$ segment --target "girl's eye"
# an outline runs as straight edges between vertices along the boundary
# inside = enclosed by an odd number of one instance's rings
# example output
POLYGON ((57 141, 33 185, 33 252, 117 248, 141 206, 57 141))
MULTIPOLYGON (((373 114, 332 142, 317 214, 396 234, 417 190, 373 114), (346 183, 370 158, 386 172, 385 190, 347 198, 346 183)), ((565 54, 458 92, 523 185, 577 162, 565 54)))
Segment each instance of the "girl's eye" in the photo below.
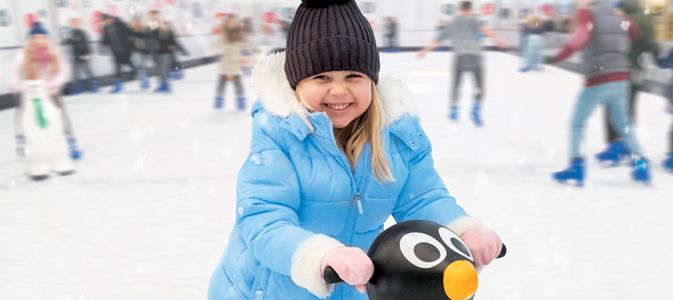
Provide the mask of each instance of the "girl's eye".
POLYGON ((325 80, 330 79, 325 75, 317 75, 312 78, 314 79, 321 80, 325 80))
POLYGON ((355 73, 347 75, 347 78, 359 78, 363 76, 360 74, 355 73))

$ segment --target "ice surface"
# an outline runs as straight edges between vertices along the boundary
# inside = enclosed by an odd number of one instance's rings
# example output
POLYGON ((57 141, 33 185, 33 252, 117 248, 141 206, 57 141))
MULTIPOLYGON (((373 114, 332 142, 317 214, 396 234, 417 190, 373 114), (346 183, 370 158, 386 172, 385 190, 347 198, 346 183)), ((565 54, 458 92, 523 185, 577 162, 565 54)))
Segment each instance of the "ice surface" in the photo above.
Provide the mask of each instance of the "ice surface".
MULTIPOLYGON (((13 110, 0 111, 0 216, 0 299, 204 299, 211 272, 224 248, 235 217, 235 176, 247 154, 251 120, 248 113, 233 112, 233 87, 228 87, 227 110, 215 113, 212 108, 216 76, 216 65, 187 70, 185 79, 174 83, 175 93, 169 96, 141 92, 138 82, 126 83, 124 95, 94 94, 67 97, 67 103, 84 156, 75 175, 34 183, 24 178, 22 164, 14 155, 13 110)), ((673 174, 664 173, 660 166, 667 149, 666 138, 672 117, 663 113, 663 98, 641 93, 638 105, 638 137, 652 163, 654 184, 647 188, 631 182, 628 167, 603 168, 592 159, 594 153, 603 149, 602 112, 597 111, 588 124, 584 148, 589 159, 586 187, 582 189, 562 186, 550 180, 550 173, 566 167, 570 113, 582 84, 582 77, 550 66, 542 73, 518 73, 519 59, 504 53, 487 53, 485 60, 487 67, 484 128, 475 128, 468 119, 472 78, 465 79, 460 123, 450 123, 447 118, 450 53, 431 53, 423 60, 416 60, 413 53, 382 54, 382 71, 405 80, 414 93, 425 128, 432 141, 436 166, 452 194, 472 214, 479 217, 496 229, 508 245, 509 255, 482 271, 477 299, 667 299, 673 291, 673 259, 669 253, 673 245, 673 174)))

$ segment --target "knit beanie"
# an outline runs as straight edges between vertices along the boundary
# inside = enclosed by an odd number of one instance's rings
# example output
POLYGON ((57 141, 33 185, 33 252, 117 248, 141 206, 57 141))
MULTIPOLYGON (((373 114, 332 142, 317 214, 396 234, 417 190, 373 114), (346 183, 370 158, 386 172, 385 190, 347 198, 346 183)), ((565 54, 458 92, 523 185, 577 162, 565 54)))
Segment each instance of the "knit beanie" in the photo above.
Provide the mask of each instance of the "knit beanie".
POLYGON ((363 16, 354 0, 303 0, 296 12, 287 36, 285 70, 287 78, 293 90, 302 79, 325 72, 350 70, 364 73, 376 83, 380 68, 379 55, 376 45, 374 34, 367 19, 363 16))
POLYGON ((48 35, 48 33, 45 28, 44 28, 40 22, 34 22, 29 33, 30 36, 37 35, 37 34, 48 35))

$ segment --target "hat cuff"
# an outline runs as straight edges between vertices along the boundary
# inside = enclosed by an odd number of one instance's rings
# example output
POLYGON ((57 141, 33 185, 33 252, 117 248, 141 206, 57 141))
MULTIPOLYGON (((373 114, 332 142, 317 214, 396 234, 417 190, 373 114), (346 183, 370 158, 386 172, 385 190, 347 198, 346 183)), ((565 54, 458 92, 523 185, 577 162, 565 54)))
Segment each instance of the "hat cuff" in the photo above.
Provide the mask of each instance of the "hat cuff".
POLYGON ((286 52, 285 70, 290 84, 293 90, 302 79, 325 72, 334 71, 357 71, 365 74, 376 83, 378 80, 378 75, 380 68, 379 54, 376 45, 351 36, 332 36, 314 40, 297 47, 286 52))

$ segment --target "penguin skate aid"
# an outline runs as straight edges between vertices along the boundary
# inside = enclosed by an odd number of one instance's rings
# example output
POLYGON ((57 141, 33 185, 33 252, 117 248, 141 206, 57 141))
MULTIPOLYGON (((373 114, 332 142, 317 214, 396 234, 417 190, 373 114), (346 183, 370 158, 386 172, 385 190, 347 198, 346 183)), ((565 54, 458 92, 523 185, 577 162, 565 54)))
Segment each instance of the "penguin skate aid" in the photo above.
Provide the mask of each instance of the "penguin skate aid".
MULTIPOLYGON (((368 298, 374 300, 381 299, 391 300, 414 299, 442 299, 459 300, 474 299, 478 284, 478 270, 470 252, 458 235, 442 225, 428 221, 406 221, 392 226, 381 233, 374 241, 368 253, 375 266, 374 272, 367 285, 368 298)), ((331 266, 324 269, 323 277, 328 284, 344 282, 331 266)), ((498 259, 506 255, 507 250, 503 243, 498 259)))

